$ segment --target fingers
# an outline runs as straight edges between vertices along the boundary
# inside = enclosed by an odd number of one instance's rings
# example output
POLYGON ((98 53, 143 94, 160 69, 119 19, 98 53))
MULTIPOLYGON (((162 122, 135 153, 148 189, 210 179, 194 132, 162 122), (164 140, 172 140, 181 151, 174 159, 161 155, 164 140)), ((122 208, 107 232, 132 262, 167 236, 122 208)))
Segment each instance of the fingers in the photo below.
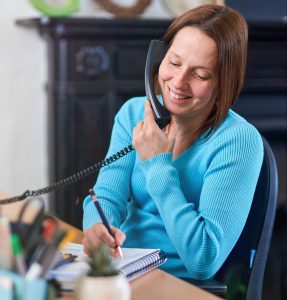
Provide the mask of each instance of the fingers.
POLYGON ((147 100, 145 103, 145 116, 144 121, 140 121, 133 130, 133 136, 139 136, 143 129, 149 127, 147 126, 151 125, 155 124, 156 125, 152 109, 149 101, 147 100))
POLYGON ((157 130, 158 129, 158 125, 156 123, 152 107, 149 101, 147 99, 144 104, 145 109, 144 116, 144 121, 140 121, 134 129, 134 133, 139 132, 144 128, 148 128, 150 126, 156 126, 157 130))
POLYGON ((169 138, 174 139, 175 139, 178 129, 178 127, 175 121, 173 119, 166 128, 167 128, 166 133, 167 133, 169 138))
POLYGON ((137 133, 141 131, 144 125, 144 121, 142 121, 138 122, 138 123, 134 129, 134 133, 136 130, 137 133))
POLYGON ((132 143, 134 147, 138 147, 136 146, 141 142, 142 136, 140 134, 142 130, 144 123, 143 121, 140 121, 133 130, 132 143))
POLYGON ((126 235, 120 230, 118 228, 112 227, 112 229, 115 235, 115 241, 117 246, 122 246, 126 238, 126 235))
POLYGON ((120 257, 121 255, 119 249, 119 247, 121 247, 126 238, 126 235, 120 230, 114 227, 112 227, 113 233, 114 231, 115 239, 117 247, 113 248, 111 248, 111 255, 116 257, 120 257))
POLYGON ((120 255, 116 249, 117 246, 121 246, 126 238, 125 234, 121 231, 118 229, 114 227, 112 227, 115 237, 111 236, 107 229, 106 228, 102 223, 99 222, 95 224, 89 229, 84 232, 84 238, 82 242, 83 243, 84 251, 88 256, 92 248, 99 248, 102 242, 103 243, 104 243, 110 247, 112 255, 116 256, 120 255))
POLYGON ((91 248, 91 244, 89 243, 88 239, 84 237, 82 241, 83 246, 83 250, 86 255, 89 255, 90 253, 91 248))
POLYGON ((150 101, 146 100, 144 105, 145 109, 145 123, 149 125, 156 125, 157 127, 157 124, 156 124, 154 115, 153 110, 151 106, 150 101))
POLYGON ((95 224, 89 229, 84 232, 84 237, 83 241, 84 249, 85 253, 88 253, 91 249, 93 247, 98 249, 102 242, 103 243, 107 244, 109 247, 114 248, 116 245, 115 239, 111 236, 106 228, 103 224, 99 222, 95 224))
POLYGON ((133 130, 133 135, 137 135, 138 136, 142 131, 143 130, 154 130, 154 129, 158 130, 159 128, 156 123, 155 120, 154 115, 150 102, 147 100, 146 99, 144 106, 145 106, 144 121, 140 121, 133 130))
POLYGON ((144 121, 139 122, 133 131, 132 143, 137 152, 137 153, 141 160, 145 160, 155 156, 162 153, 172 152, 175 142, 176 129, 173 124, 170 131, 168 126, 162 130, 158 127, 155 121, 152 109, 149 101, 145 101, 145 117, 144 121))

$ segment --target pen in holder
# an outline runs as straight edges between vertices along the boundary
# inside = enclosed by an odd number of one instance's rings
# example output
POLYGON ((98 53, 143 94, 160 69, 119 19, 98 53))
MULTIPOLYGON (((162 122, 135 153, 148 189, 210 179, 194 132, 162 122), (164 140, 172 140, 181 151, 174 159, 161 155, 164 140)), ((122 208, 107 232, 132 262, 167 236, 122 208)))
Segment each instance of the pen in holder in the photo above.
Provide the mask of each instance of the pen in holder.
POLYGON ((13 222, 9 222, 7 218, 0 216, 0 294, 1 300, 42 300, 53 299, 56 292, 59 291, 59 286, 54 282, 46 280, 45 275, 53 266, 55 258, 59 252, 59 248, 60 244, 66 236, 66 231, 60 228, 59 223, 57 219, 45 213, 44 208, 44 201, 40 198, 29 198, 22 206, 17 220, 13 222), (35 272, 35 266, 38 267, 35 272))

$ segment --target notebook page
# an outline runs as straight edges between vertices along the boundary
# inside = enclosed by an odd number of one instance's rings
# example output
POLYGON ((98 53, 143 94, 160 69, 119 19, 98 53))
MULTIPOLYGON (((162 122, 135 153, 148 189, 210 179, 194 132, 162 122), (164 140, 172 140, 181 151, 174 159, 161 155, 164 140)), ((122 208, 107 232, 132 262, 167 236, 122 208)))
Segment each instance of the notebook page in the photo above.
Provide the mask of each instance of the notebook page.
MULTIPOLYGON (((117 257, 111 257, 116 269, 120 271, 130 280, 138 277, 143 273, 156 267, 165 261, 164 259, 160 258, 160 249, 150 249, 128 248, 122 248, 123 254, 123 258, 117 257), (156 258, 153 257, 155 254, 156 258)), ((78 255, 76 261, 67 264, 55 269, 49 271, 46 277, 48 279, 54 278, 60 281, 62 285, 63 290, 74 290, 74 285, 77 279, 86 274, 87 274, 90 268, 88 263, 86 259, 87 257, 83 250, 83 244, 69 243, 61 252, 67 254, 78 255)))
MULTIPOLYGON (((119 270, 123 267, 146 256, 147 255, 159 251, 159 249, 150 249, 130 248, 122 248, 123 256, 123 258, 117 257, 112 257, 113 262, 116 268, 119 270)), ((83 244, 69 243, 68 244, 62 251, 63 253, 67 253, 71 254, 76 255, 80 258, 85 256, 84 252, 83 251, 83 244)))
POLYGON ((157 252, 160 250, 158 249, 149 249, 131 248, 122 248, 123 254, 123 258, 118 257, 114 257, 112 258, 113 262, 118 270, 119 270, 125 266, 135 261, 139 260, 144 257, 152 253, 157 252))

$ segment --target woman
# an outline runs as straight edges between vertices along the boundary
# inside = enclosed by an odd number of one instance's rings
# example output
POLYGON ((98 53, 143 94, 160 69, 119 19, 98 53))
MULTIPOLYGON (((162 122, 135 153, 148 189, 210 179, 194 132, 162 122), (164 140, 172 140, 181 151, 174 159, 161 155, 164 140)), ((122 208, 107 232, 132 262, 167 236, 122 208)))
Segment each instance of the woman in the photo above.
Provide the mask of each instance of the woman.
POLYGON ((251 204, 263 159, 263 145, 260 135, 254 127, 230 109, 242 88, 246 63, 247 45, 247 26, 243 16, 228 7, 212 5, 203 5, 187 12, 175 20, 168 29, 164 39, 169 46, 167 53, 160 66, 158 74, 158 83, 164 104, 172 116, 170 124, 161 131, 155 123, 151 107, 145 97, 138 97, 126 102, 116 116, 108 156, 132 142, 136 151, 102 169, 94 189, 113 227, 115 238, 111 237, 101 223, 90 197, 85 198, 83 226, 86 235, 83 241, 85 251, 89 252, 91 245, 97 246, 102 240, 110 246, 112 251, 116 256, 115 246, 146 248, 160 248, 166 252, 168 260, 161 268, 177 277, 191 277, 197 279, 205 279, 212 278, 222 265, 238 239, 246 221, 251 204))

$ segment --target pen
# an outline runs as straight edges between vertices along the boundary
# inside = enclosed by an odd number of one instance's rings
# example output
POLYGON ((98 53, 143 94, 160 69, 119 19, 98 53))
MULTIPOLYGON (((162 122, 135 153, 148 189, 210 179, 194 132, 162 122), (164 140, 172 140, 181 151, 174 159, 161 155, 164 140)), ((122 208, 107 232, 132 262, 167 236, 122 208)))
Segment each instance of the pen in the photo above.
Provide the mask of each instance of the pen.
MULTIPOLYGON (((98 201, 94 192, 91 188, 89 191, 89 192, 95 205, 98 212, 101 218, 104 225, 107 229, 111 236, 115 238, 115 235, 111 228, 101 207, 99 201, 98 201)), ((120 246, 117 246, 117 248, 119 252, 121 258, 123 258, 122 250, 121 250, 120 246)))
POLYGON ((24 260, 23 251, 21 245, 20 239, 18 235, 16 234, 12 234, 11 238, 13 254, 14 256, 14 261, 16 270, 19 274, 23 276, 25 275, 27 270, 26 269, 25 258, 24 260))
POLYGON ((28 270, 26 274, 26 280, 32 280, 41 277, 43 278, 49 269, 53 267, 54 258, 55 258, 58 251, 58 246, 65 236, 67 232, 58 228, 55 233, 54 237, 52 238, 50 242, 46 241, 39 245, 35 252, 33 256, 28 270))
POLYGON ((57 254, 59 253, 59 245, 61 242, 65 237, 67 233, 66 231, 59 228, 58 229, 55 235, 55 236, 49 245, 46 252, 45 257, 42 258, 41 262, 42 268, 42 272, 41 276, 44 277, 45 277, 46 273, 52 268, 55 263, 55 259, 57 258, 57 254))
POLYGON ((40 277, 43 271, 42 260, 47 254, 49 246, 45 240, 43 243, 39 244, 32 256, 29 267, 26 273, 25 279, 28 280, 33 280, 40 277))
POLYGON ((40 277, 40 276, 42 272, 42 265, 40 263, 36 262, 34 262, 30 267, 27 272, 25 276, 25 278, 27 281, 34 280, 40 277))

